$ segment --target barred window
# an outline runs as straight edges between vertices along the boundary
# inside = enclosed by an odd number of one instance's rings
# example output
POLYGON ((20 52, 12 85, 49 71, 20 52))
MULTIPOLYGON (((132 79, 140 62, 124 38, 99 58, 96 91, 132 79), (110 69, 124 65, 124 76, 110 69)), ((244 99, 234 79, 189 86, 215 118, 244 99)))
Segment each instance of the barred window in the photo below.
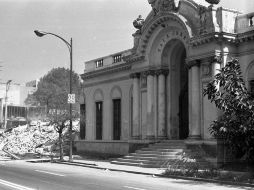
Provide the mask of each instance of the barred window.
POLYGON ((113 56, 113 63, 121 62, 122 60, 122 55, 120 54, 113 56))
POLYGON ((96 68, 101 67, 103 67, 103 59, 99 59, 101 60, 97 60, 96 63, 96 68))

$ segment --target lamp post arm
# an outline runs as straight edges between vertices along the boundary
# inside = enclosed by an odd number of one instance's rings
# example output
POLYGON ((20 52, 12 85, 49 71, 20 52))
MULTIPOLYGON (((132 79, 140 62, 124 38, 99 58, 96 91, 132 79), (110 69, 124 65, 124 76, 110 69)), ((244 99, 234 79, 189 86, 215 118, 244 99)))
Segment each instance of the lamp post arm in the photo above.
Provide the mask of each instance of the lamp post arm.
POLYGON ((60 36, 53 33, 47 32, 44 33, 47 34, 52 35, 60 39, 66 44, 68 48, 70 53, 71 53, 71 48, 72 50, 71 46, 72 46, 70 43, 60 36))

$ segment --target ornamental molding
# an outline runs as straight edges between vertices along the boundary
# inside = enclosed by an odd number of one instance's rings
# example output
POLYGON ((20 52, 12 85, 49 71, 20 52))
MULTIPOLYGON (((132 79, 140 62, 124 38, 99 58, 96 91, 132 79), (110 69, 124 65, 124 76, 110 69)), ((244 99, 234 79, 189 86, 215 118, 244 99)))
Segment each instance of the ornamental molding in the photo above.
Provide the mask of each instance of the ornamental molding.
POLYGON ((206 57, 191 59, 186 59, 186 64, 190 69, 192 66, 196 66, 201 67, 202 73, 202 77, 207 77, 211 76, 212 66, 214 63, 218 63, 221 64, 223 59, 221 55, 216 52, 212 55, 206 57))
POLYGON ((252 30, 253 31, 244 32, 246 33, 237 34, 236 44, 237 43, 242 43, 252 41, 254 41, 254 31, 252 30))
POLYGON ((236 44, 238 44, 246 42, 254 41, 254 33, 253 31, 249 31, 249 32, 238 34, 229 33, 221 32, 215 32, 207 34, 200 35, 195 37, 192 37, 190 40, 190 45, 194 47, 205 44, 215 41, 216 42, 226 42, 236 44))
POLYGON ((129 70, 131 69, 131 64, 127 63, 122 63, 124 64, 121 64, 113 66, 106 67, 98 70, 92 71, 90 71, 81 75, 81 77, 84 81, 85 80, 99 76, 106 75, 118 72, 129 70))
POLYGON ((151 6, 153 10, 155 16, 156 15, 160 12, 163 11, 174 11, 174 12, 178 11, 179 4, 179 0, 148 0, 148 2, 151 6))
POLYGON ((189 31, 183 20, 181 20, 180 16, 173 13, 161 13, 156 16, 150 21, 143 26, 142 30, 143 30, 141 38, 139 41, 140 52, 143 54, 146 52, 146 49, 149 41, 151 37, 155 30, 159 27, 166 28, 171 26, 167 24, 168 21, 177 22, 177 26, 180 27, 179 30, 185 31, 189 33, 188 36, 189 38, 189 35, 192 35, 192 33, 189 28, 189 31))
POLYGON ((165 35, 162 38, 159 43, 159 47, 158 45, 157 50, 158 52, 162 52, 166 45, 169 41, 174 39, 178 39, 183 42, 187 51, 189 44, 189 39, 188 34, 185 34, 187 33, 183 31, 178 29, 179 28, 175 28, 173 29, 165 35))
POLYGON ((83 89, 90 87, 93 87, 104 84, 112 83, 122 81, 131 79, 128 77, 130 76, 125 76, 121 77, 112 79, 105 80, 89 83, 87 83, 83 85, 83 89))

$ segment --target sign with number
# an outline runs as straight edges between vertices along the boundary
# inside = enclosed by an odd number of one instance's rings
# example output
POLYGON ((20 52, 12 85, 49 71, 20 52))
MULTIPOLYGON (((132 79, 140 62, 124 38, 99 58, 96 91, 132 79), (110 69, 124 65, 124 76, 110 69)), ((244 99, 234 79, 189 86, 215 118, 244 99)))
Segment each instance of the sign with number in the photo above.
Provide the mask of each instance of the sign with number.
POLYGON ((75 94, 68 94, 68 104, 75 104, 75 94))

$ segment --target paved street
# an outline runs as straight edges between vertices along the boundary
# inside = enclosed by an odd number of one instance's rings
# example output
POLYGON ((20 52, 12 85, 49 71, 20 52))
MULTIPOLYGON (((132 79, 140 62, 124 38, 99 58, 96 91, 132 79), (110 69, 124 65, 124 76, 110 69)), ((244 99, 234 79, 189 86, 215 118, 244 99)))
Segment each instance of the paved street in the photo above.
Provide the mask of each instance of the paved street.
POLYGON ((46 163, 29 163, 22 161, 9 161, 5 162, 0 162, 0 189, 3 190, 76 190, 147 190, 193 190, 191 189, 199 190, 227 190, 252 189, 247 187, 235 187, 227 185, 222 185, 200 182, 156 177, 146 175, 134 174, 104 170, 75 166, 46 163))

